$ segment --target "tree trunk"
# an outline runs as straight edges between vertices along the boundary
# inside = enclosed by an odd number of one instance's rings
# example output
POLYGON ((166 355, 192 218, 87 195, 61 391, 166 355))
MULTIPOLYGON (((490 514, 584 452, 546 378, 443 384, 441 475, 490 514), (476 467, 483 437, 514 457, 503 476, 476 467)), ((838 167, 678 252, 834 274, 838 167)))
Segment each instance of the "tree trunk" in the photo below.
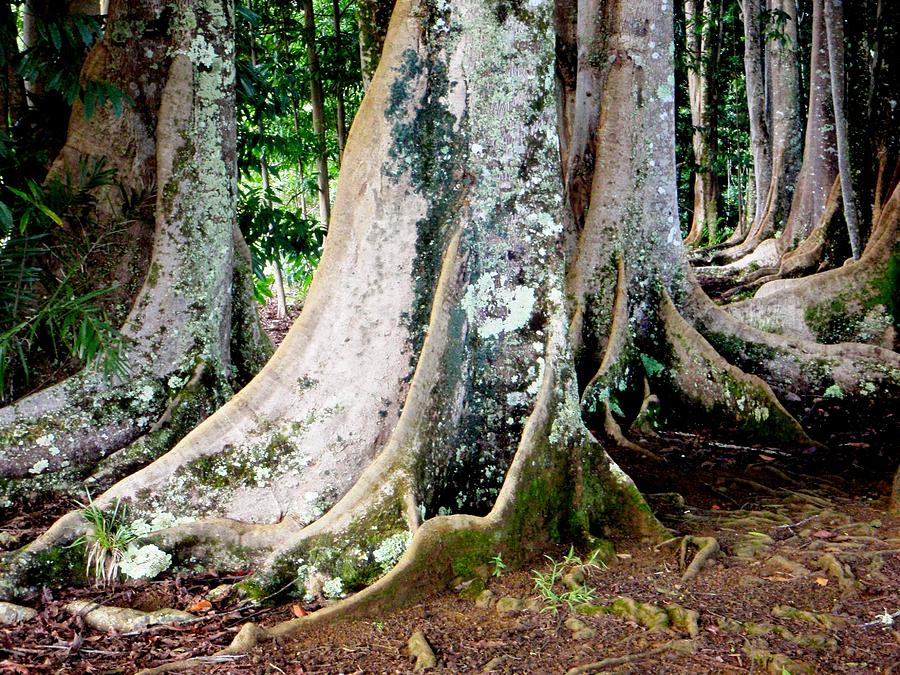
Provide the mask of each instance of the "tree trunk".
MULTIPOLYGON (((795 0, 768 0, 768 10, 785 21, 771 28, 766 46, 765 65, 767 75, 764 101, 769 103, 767 118, 771 136, 769 183, 761 210, 757 210, 755 220, 743 241, 714 254, 711 261, 718 263, 737 261, 753 253, 760 244, 785 226, 801 161, 803 134, 800 104, 800 77, 798 57, 799 51, 795 0)), ((771 265, 771 251, 765 255, 771 265)), ((748 74, 748 98, 751 81, 748 74)), ((755 116, 751 113, 751 126, 755 116)))
POLYGON ((783 235, 778 240, 779 251, 783 253, 792 249, 808 236, 823 215, 830 192, 838 173, 834 112, 832 105, 830 66, 823 5, 828 0, 813 0, 809 103, 806 128, 803 161, 788 219, 783 235))
POLYGON ((312 0, 298 0, 298 5, 304 13, 304 39, 307 47, 312 107, 313 129, 317 139, 316 161, 317 167, 319 212, 321 225, 327 230, 330 222, 330 198, 328 158, 326 143, 324 97, 316 44, 316 32, 314 11, 312 0))
POLYGON ((0 409, 0 468, 6 497, 25 489, 36 492, 67 488, 73 480, 90 472, 99 460, 125 448, 148 461, 164 451, 231 394, 232 365, 244 376, 266 358, 263 344, 231 344, 233 315, 241 325, 235 334, 255 335, 242 306, 246 296, 232 297, 234 278, 235 142, 233 118, 232 15, 229 3, 213 0, 197 3, 146 0, 140 3, 113 2, 109 19, 117 26, 140 26, 171 18, 173 31, 117 32, 106 36, 88 55, 85 73, 129 91, 137 103, 118 116, 108 105, 86 120, 80 103, 73 110, 68 141, 51 172, 73 170, 80 161, 107 160, 123 190, 106 189, 95 217, 109 228, 120 222, 123 197, 156 185, 155 203, 136 226, 152 233, 152 258, 141 267, 147 276, 121 331, 128 341, 122 357, 129 370, 128 378, 110 378, 90 368, 59 384, 0 409), (185 52, 201 36, 208 47, 192 65, 185 52), (193 390, 189 406, 182 391, 194 380, 193 390))
POLYGON ((24 82, 16 71, 16 65, 18 54, 16 15, 12 12, 8 3, 1 3, 0 8, 0 48, 5 56, 5 71, 3 79, 0 83, 0 131, 6 131, 15 126, 18 120, 22 118, 27 111, 27 105, 24 82))
POLYGON ((844 36, 843 24, 844 20, 842 0, 823 0, 829 59, 832 99, 836 132, 837 156, 840 174, 844 216, 850 241, 853 258, 858 260, 862 252, 858 206, 851 163, 849 135, 844 94, 844 36))
POLYGON ((758 215, 763 214, 771 180, 771 141, 766 112, 766 83, 764 73, 765 41, 762 29, 763 5, 762 0, 743 0, 741 5, 744 28, 744 62, 753 165, 755 204, 754 213, 758 215))
MULTIPOLYGON (((287 308, 285 291, 280 258, 280 254, 276 251, 272 262, 274 273, 274 283, 276 294, 276 312, 277 318, 282 319, 287 316, 287 308)), ((270 210, 273 206, 272 201, 269 195, 270 185, 269 169, 265 153, 262 154, 260 162, 260 167, 262 182, 262 188, 265 201, 270 210)), ((260 133, 262 133, 262 127, 260 127, 260 133)))
POLYGON ((357 0, 356 7, 359 30, 360 53, 363 88, 367 90, 379 63, 393 9, 395 4, 395 0, 357 0))
MULTIPOLYGON (((345 145, 346 133, 345 108, 343 94, 343 86, 338 78, 336 78, 335 85, 336 111, 336 132, 338 147, 338 167, 342 158, 345 145)), ((336 40, 339 45, 341 34, 341 19, 340 0, 333 0, 333 22, 336 40)))
POLYGON ((716 78, 720 44, 720 8, 715 0, 685 0, 686 33, 687 53, 690 60, 688 71, 688 83, 693 134, 692 142, 694 157, 693 188, 694 195, 692 225, 685 242, 690 245, 699 244, 705 236, 709 244, 714 244, 717 236, 719 185, 715 167, 717 148, 716 78))

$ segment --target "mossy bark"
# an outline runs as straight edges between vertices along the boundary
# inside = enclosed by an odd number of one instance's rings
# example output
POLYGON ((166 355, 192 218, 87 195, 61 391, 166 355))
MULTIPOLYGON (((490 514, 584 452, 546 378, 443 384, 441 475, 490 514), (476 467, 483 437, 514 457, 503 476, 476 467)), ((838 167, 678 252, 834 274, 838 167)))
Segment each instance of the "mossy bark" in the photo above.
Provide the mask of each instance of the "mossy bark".
POLYGON ((127 344, 121 356, 130 374, 108 377, 94 367, 0 410, 0 445, 4 450, 0 464, 4 481, 3 495, 71 489, 73 481, 88 474, 99 459, 136 443, 134 457, 142 456, 149 445, 162 452, 226 400, 235 385, 263 360, 266 350, 247 310, 247 285, 242 283, 237 303, 233 302, 235 182, 233 30, 233 10, 229 3, 112 3, 105 38, 92 50, 84 70, 92 77, 105 74, 136 100, 118 116, 109 105, 88 118, 79 105, 73 114, 68 142, 53 171, 63 172, 85 159, 107 159, 124 190, 103 196, 96 217, 102 226, 114 227, 124 196, 156 187, 155 202, 136 226, 151 231, 153 257, 133 272, 146 277, 122 329, 127 344), (232 312, 238 310, 240 331, 232 331, 232 312), (241 359, 232 360, 232 334, 241 359), (191 381, 198 369, 204 373, 200 381, 191 381), (239 378, 232 376, 231 365, 239 367, 239 378))

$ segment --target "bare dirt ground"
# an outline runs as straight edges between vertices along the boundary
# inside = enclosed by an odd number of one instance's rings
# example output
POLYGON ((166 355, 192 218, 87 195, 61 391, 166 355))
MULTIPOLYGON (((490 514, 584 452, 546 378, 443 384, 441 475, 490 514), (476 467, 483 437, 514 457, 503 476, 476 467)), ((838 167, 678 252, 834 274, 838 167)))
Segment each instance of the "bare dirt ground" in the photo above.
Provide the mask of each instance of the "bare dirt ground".
MULTIPOLYGON (((411 673, 417 663, 407 647, 411 636, 420 630, 437 663, 429 673, 631 673, 900 673, 900 613, 900 574, 900 519, 885 514, 896 447, 896 412, 885 411, 881 428, 858 434, 843 432, 847 416, 834 401, 819 401, 807 413, 831 419, 830 448, 769 448, 742 444, 729 433, 727 441, 713 442, 710 430, 662 433, 643 442, 665 461, 655 462, 624 450, 613 454, 647 496, 658 517, 672 532, 672 541, 656 546, 617 541, 615 551, 591 565, 578 565, 574 555, 586 559, 590 552, 559 549, 515 572, 488 564, 481 578, 434 595, 415 606, 385 616, 338 624, 224 659, 214 657, 248 620, 268 626, 320 607, 274 596, 266 606, 214 592, 250 572, 238 569, 226 576, 200 573, 157 582, 121 584, 112 589, 48 587, 22 603, 38 611, 33 619, 0 629, 0 673, 125 673, 188 657, 205 657, 195 673, 411 673), (65 606, 78 599, 151 611, 162 608, 184 609, 196 617, 193 622, 119 633, 96 630, 65 606), (711 555, 692 580, 684 576, 702 549, 711 555), (541 575, 549 588, 542 594, 535 587, 535 575, 541 575), (554 568, 561 573, 549 586, 554 568)), ((26 542, 72 504, 30 504, 0 514, 0 551, 26 542)))

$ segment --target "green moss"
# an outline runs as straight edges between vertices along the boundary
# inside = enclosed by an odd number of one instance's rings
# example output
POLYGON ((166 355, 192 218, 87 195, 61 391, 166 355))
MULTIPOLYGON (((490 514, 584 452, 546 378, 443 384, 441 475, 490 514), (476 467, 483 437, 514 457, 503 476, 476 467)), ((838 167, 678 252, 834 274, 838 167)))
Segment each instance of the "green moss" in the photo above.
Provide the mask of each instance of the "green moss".
POLYGON ((452 559, 452 569, 453 575, 466 579, 478 577, 477 569, 489 563, 490 559, 498 554, 498 542, 494 535, 485 533, 474 529, 467 529, 453 533, 451 541, 450 555, 452 559))
POLYGON ((56 546, 42 551, 35 555, 30 561, 25 579, 25 583, 30 586, 36 586, 69 583, 74 579, 86 579, 83 547, 66 547, 56 546))
POLYGON ((864 303, 865 309, 871 309, 878 305, 882 305, 893 319, 894 326, 896 327, 900 310, 900 253, 896 249, 888 260, 883 274, 873 281, 872 285, 875 295, 864 303))
POLYGON ((780 355, 778 350, 763 344, 750 342, 731 335, 721 333, 707 332, 704 337, 716 351, 731 363, 736 365, 746 372, 752 373, 759 370, 758 364, 775 361, 780 355))
POLYGON ((160 266, 158 262, 155 261, 151 263, 148 271, 146 283, 150 288, 154 287, 158 284, 160 271, 160 266))

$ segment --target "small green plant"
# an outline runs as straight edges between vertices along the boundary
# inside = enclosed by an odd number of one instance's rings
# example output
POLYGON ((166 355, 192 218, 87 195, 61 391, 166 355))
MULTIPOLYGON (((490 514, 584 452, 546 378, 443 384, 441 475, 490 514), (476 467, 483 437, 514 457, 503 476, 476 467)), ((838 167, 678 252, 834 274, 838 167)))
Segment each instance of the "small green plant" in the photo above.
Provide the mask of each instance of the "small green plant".
POLYGON ((648 377, 652 378, 659 375, 665 371, 665 365, 648 355, 642 353, 640 356, 645 371, 648 377))
POLYGON ((501 554, 498 554, 491 558, 490 562, 493 567, 492 575, 495 577, 499 577, 507 566, 502 560, 501 554))
POLYGON ((826 389, 824 393, 824 397, 842 399, 844 398, 844 394, 841 388, 837 384, 833 384, 826 389))
POLYGON ((535 590, 539 593, 545 603, 544 611, 550 611, 556 614, 562 606, 566 606, 570 609, 578 605, 589 603, 595 599, 595 590, 585 583, 574 584, 566 590, 559 588, 568 572, 580 567, 599 568, 601 564, 597 560, 598 550, 585 562, 574 553, 574 548, 570 547, 569 552, 564 556, 562 561, 557 561, 549 555, 545 556, 550 563, 550 571, 545 573, 532 569, 535 590))
POLYGON ((83 518, 91 527, 91 531, 75 540, 71 546, 84 546, 87 573, 97 586, 112 586, 118 578, 120 571, 120 565, 131 543, 139 536, 124 522, 125 508, 117 498, 112 513, 105 511, 93 503, 89 493, 87 504, 80 504, 83 518))
POLYGON ((380 621, 374 621, 372 624, 374 629, 379 633, 383 633, 385 629, 385 625, 384 622, 380 621))

